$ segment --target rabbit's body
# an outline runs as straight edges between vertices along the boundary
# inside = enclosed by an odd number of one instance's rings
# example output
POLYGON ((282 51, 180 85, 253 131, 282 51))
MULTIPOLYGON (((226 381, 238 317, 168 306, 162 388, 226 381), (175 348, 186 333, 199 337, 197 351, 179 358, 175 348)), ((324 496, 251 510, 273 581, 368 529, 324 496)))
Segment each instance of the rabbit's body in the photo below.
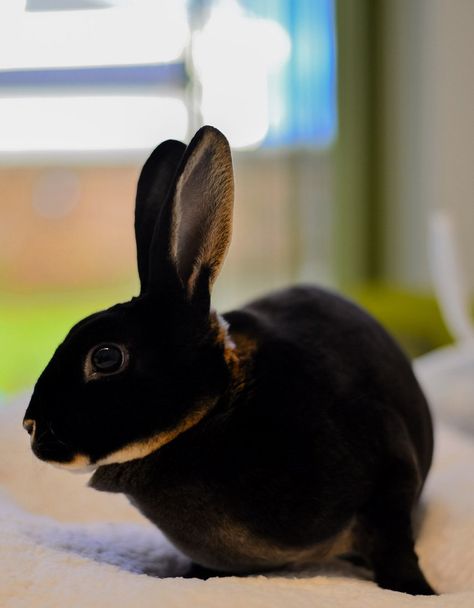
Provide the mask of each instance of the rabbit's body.
POLYGON ((188 146, 170 139, 157 147, 144 166, 138 183, 135 220, 138 266, 141 288, 139 296, 82 320, 69 333, 38 380, 24 420, 34 453, 41 459, 71 469, 96 467, 90 484, 97 489, 123 493, 200 567, 226 573, 247 573, 306 563, 354 550, 373 568, 376 582, 382 587, 412 593, 434 593, 420 570, 414 549, 411 515, 431 463, 432 429, 428 408, 408 361, 385 331, 362 310, 337 295, 312 287, 299 287, 273 294, 220 317, 210 307, 210 294, 230 241, 233 198, 233 176, 230 149, 222 133, 210 127, 203 127, 188 146))
POLYGON ((98 489, 122 492, 181 549, 197 563, 219 571, 248 572, 300 563, 358 550, 361 541, 358 518, 377 493, 391 456, 386 447, 397 444, 397 457, 413 470, 409 498, 414 504, 431 459, 432 444, 431 427, 427 405, 404 356, 383 329, 361 309, 334 294, 312 287, 298 287, 271 295, 224 316, 243 367, 240 373, 259 380, 245 384, 246 389, 221 400, 198 425, 146 458, 98 468, 91 482, 98 489), (397 423, 387 426, 384 421, 385 410, 390 409, 397 423))

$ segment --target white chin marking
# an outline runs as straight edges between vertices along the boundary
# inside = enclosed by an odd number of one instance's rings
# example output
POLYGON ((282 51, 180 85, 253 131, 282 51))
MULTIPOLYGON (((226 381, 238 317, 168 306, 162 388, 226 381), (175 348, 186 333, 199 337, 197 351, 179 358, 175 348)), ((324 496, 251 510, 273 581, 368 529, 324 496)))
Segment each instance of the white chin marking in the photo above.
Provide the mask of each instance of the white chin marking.
POLYGON ((47 461, 48 463, 57 468, 63 469, 76 473, 85 473, 92 472, 98 465, 91 464, 90 459, 86 456, 82 454, 76 454, 71 461, 67 462, 47 461))

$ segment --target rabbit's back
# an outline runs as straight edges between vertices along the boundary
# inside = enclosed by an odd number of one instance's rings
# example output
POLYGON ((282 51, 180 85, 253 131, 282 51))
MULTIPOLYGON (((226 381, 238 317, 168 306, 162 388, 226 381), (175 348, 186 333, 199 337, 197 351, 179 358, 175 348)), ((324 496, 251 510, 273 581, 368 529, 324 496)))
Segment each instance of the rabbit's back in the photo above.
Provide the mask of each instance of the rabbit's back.
POLYGON ((413 373, 410 362, 393 339, 376 320, 355 304, 332 292, 313 286, 299 286, 273 293, 250 303, 242 309, 224 315, 238 341, 241 335, 253 337, 258 346, 256 377, 273 377, 276 393, 281 394, 282 384, 294 393, 294 401, 313 403, 316 409, 330 415, 337 410, 343 416, 372 415, 364 408, 387 408, 398 413, 405 425, 417 458, 419 469, 424 480, 431 464, 433 445, 432 423, 426 400, 413 373))

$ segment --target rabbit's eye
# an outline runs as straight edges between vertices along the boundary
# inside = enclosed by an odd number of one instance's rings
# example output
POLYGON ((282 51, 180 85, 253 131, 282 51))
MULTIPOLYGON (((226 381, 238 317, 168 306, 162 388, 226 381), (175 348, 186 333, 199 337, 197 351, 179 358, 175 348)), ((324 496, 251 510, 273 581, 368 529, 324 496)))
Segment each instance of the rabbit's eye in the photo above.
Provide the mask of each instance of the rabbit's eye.
POLYGON ((101 345, 92 352, 91 360, 94 371, 99 372, 103 374, 112 373, 119 371, 123 364, 124 360, 124 355, 121 349, 115 345, 101 345))

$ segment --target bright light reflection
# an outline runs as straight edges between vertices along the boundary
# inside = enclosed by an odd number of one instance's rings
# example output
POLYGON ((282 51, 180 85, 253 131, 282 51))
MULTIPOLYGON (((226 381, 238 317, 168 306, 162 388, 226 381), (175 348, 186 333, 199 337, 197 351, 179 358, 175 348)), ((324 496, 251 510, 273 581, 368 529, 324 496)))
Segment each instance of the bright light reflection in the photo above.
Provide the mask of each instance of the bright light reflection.
POLYGON ((100 10, 25 12, 25 3, 18 0, 0 0, 0 69, 24 69, 78 67, 108 65, 128 65, 172 62, 182 55, 189 34, 186 15, 186 4, 184 0, 127 0, 100 10))
POLYGON ((291 44, 288 34, 278 23, 270 20, 248 17, 235 0, 221 0, 214 8, 204 28, 193 36, 193 62, 200 79, 202 87, 201 111, 204 123, 214 124, 226 133, 232 146, 237 148, 255 146, 264 139, 268 131, 270 118, 269 111, 269 93, 268 80, 271 73, 281 67, 289 57, 291 44))
POLYGON ((172 97, 132 96, 48 97, 32 97, 0 98, 0 152, 79 151, 135 150, 150 149, 162 140, 170 138, 185 139, 187 130, 188 120, 187 108, 181 99, 172 97))

